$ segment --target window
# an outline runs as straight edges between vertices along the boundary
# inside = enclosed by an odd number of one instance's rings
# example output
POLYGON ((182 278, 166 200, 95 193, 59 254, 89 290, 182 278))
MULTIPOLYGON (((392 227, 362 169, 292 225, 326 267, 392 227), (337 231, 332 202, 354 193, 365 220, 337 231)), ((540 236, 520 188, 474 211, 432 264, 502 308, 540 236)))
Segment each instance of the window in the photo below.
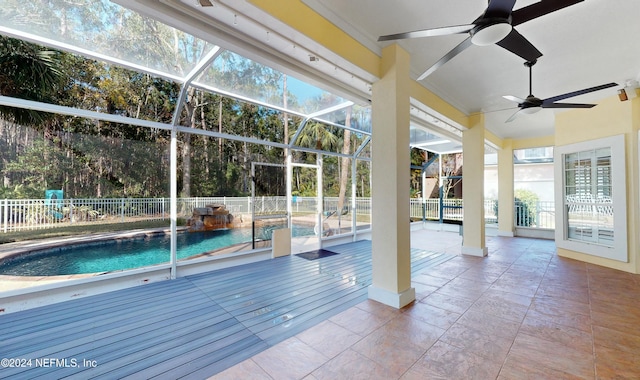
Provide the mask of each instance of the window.
POLYGON ((556 162, 560 163, 556 168, 556 188, 560 198, 556 198, 556 225, 563 227, 556 230, 556 243, 558 247, 621 261, 627 261, 625 160, 624 135, 559 147, 556 151, 556 162))
POLYGON ((547 151, 546 153, 547 148, 543 147, 539 148, 534 148, 524 149, 523 152, 524 153, 523 158, 526 159, 548 158, 547 151))

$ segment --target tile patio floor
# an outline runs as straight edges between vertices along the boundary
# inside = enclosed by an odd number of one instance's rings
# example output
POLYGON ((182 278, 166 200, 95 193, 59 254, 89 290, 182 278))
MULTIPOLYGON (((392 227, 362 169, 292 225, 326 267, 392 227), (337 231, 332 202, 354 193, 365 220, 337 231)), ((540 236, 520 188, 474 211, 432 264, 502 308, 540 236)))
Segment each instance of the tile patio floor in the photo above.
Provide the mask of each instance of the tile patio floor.
MULTIPOLYGON (((216 379, 533 379, 640 379, 640 276, 558 257, 552 241, 522 238, 486 237, 490 255, 486 258, 460 256, 427 270, 412 279, 417 295, 416 302, 400 310, 367 300, 212 377, 216 379)), ((412 233, 412 247, 452 253, 460 253, 460 239, 455 233, 420 231, 412 233)))

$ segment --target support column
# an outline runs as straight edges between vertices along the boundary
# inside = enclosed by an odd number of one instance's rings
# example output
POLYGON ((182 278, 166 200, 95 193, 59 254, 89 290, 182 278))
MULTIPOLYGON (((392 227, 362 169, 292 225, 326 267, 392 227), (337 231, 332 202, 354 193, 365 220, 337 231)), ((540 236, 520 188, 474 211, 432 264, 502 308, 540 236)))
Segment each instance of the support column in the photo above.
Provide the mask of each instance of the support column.
POLYGON ((514 237, 514 171, 513 148, 513 141, 510 139, 504 139, 503 146, 498 152, 498 236, 514 237))
POLYGON ((381 67, 382 78, 373 85, 372 94, 372 260, 373 279, 368 291, 369 298, 394 307, 400 308, 415 300, 415 289, 411 287, 410 230, 409 194, 410 174, 409 128, 410 120, 410 55, 398 45, 394 44, 383 48, 381 67))
POLYGON ((484 257, 489 253, 485 243, 484 193, 484 114, 478 114, 470 117, 470 128, 463 132, 463 197, 464 201, 463 232, 463 241, 462 254, 484 257))

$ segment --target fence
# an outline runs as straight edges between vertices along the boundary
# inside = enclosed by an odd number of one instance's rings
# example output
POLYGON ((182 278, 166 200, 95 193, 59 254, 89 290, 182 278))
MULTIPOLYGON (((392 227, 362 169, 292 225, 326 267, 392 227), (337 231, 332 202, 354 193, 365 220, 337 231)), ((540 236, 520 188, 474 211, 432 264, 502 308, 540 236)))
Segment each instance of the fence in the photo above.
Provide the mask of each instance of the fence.
MULTIPOLYGON (((112 199, 64 199, 60 200, 30 199, 7 199, 0 201, 0 230, 4 232, 41 229, 84 223, 110 223, 140 220, 156 220, 169 218, 170 198, 114 198, 112 199)), ((189 218, 193 209, 211 204, 224 204, 231 214, 252 214, 251 197, 193 197, 191 198, 179 198, 177 203, 178 217, 189 218)), ((519 227, 554 228, 554 202, 521 203, 515 202, 515 225, 519 227)), ((440 220, 440 208, 439 199, 428 199, 412 198, 410 202, 410 217, 416 219, 440 220)), ((286 197, 255 197, 255 212, 264 214, 286 210, 286 197)), ((354 211, 352 201, 348 197, 344 202, 342 213, 370 217, 371 213, 371 198, 356 198, 354 211)), ((462 199, 445 199, 443 203, 443 219, 448 220, 461 221, 463 217, 462 199)), ((294 197, 292 206, 293 212, 316 213, 316 197, 294 197)), ((484 200, 485 220, 489 223, 497 223, 497 209, 495 200, 484 200)), ((338 212, 338 197, 325 197, 322 208, 326 212, 338 212)))
POLYGON ((515 201, 515 223, 516 227, 542 228, 547 229, 555 229, 555 203, 552 201, 545 201, 529 202, 515 201))

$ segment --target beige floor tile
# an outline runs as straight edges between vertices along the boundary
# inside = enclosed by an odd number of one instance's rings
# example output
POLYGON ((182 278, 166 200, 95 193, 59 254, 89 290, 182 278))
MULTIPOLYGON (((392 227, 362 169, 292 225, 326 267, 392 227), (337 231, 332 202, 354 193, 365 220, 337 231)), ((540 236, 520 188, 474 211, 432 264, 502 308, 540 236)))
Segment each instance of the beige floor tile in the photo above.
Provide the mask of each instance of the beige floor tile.
POLYGON ((593 337, 595 345, 602 346, 638 355, 640 358, 640 335, 633 334, 637 331, 629 331, 623 332, 600 326, 594 324, 593 329, 593 337))
POLYGON ((502 301, 506 301, 517 304, 522 306, 529 307, 534 297, 526 296, 508 292, 505 292, 491 288, 484 292, 483 297, 489 298, 502 301))
POLYGON ((481 331, 485 331, 488 335, 500 337, 513 340, 517 335, 520 323, 496 316, 487 315, 483 313, 470 310, 461 316, 457 322, 469 328, 481 331))
POLYGON ((443 329, 449 328, 460 316, 460 314, 433 306, 422 302, 416 302, 403 309, 404 313, 408 316, 443 329))
POLYGON ((306 344, 310 346, 328 358, 332 358, 350 347, 363 338, 361 336, 349 330, 330 321, 325 321, 295 336, 306 344))
POLYGON ((554 342, 526 334, 519 333, 508 355, 518 362, 522 363, 528 360, 532 363, 559 371, 586 378, 593 378, 595 365, 593 355, 587 355, 583 351, 572 348, 558 342, 554 342))
POLYGON ((524 318, 525 314, 527 313, 528 307, 523 305, 502 299, 483 295, 468 310, 499 317, 520 323, 524 318))
POLYGON ((620 314, 613 314, 606 312, 592 311, 591 316, 594 325, 605 327, 621 332, 634 334, 640 336, 640 318, 634 315, 622 313, 620 314))
POLYGON ((380 315, 363 310, 357 307, 353 307, 329 319, 330 321, 343 327, 361 336, 364 336, 372 332, 386 323, 394 316, 391 314, 380 315))
POLYGON ((625 351, 621 351, 597 345, 595 346, 596 362, 596 378, 601 379, 640 379, 640 362, 638 352, 630 353, 625 351))
POLYGON ((473 303, 475 301, 469 299, 453 297, 445 294, 438 293, 434 293, 421 300, 421 302, 429 305, 460 314, 466 312, 473 303))
POLYGON ((414 288, 415 292, 415 301, 419 301, 425 298, 435 292, 438 288, 433 286, 427 285, 425 285, 421 283, 413 282, 413 280, 411 286, 414 288))
POLYGON ((353 379, 351 380, 387 380, 397 378, 393 373, 387 370, 386 366, 381 365, 361 354, 351 349, 349 349, 326 363, 311 374, 315 379, 320 380, 353 379))
POLYGON ((212 380, 235 380, 240 379, 263 380, 272 380, 272 378, 258 365, 251 359, 248 359, 224 371, 209 378, 212 380))
POLYGON ((379 302, 368 299, 356 305, 356 308, 366 311, 375 315, 386 319, 390 319, 397 315, 401 314, 401 311, 391 306, 386 305, 379 302))
POLYGON ((503 276, 493 283, 490 289, 510 293, 532 297, 536 294, 539 286, 539 281, 524 280, 520 281, 516 278, 509 279, 503 276))
POLYGON ((591 312, 591 306, 588 301, 585 303, 573 300, 546 295, 541 294, 537 294, 532 302, 535 306, 550 307, 554 307, 558 309, 569 311, 573 313, 587 315, 585 316, 590 316, 591 312))
POLYGON ((446 330, 418 319, 410 317, 409 315, 404 314, 395 318, 377 330, 394 337, 401 342, 406 342, 425 350, 429 348, 444 334, 446 330))
POLYGON ((587 287, 577 286, 571 286, 567 285, 563 286, 550 285, 542 282, 536 295, 541 297, 545 296, 551 298, 558 298, 562 300, 569 300, 573 302, 578 302, 580 303, 589 304, 589 290, 587 287))
POLYGON ((573 375, 565 372, 546 367, 539 363, 530 361, 525 359, 523 361, 513 357, 508 357, 501 369, 498 380, 576 380, 593 379, 593 377, 585 377, 573 375))
POLYGON ((559 343, 563 345, 583 352, 588 355, 593 355, 593 337, 591 333, 558 324, 548 319, 539 319, 528 315, 524 320, 520 328, 519 333, 525 334, 549 341, 559 343))
POLYGON ((256 355, 252 359, 258 365, 268 374, 275 379, 300 379, 311 373, 325 363, 329 358, 324 355, 303 342, 299 338, 293 337, 278 344, 256 355))
POLYGON ((619 304, 607 302, 601 302, 592 300, 590 307, 591 311, 599 313, 612 315, 623 316, 632 321, 638 321, 638 327, 640 330, 640 309, 637 305, 637 300, 630 304, 619 304))
POLYGON ((587 332, 591 332, 591 316, 564 309, 559 305, 544 304, 534 300, 526 316, 530 316, 540 320, 545 320, 565 326, 582 330, 587 332))
POLYGON ((507 355, 513 343, 513 339, 505 338, 498 336, 489 334, 485 331, 472 328, 459 324, 453 324, 440 339, 440 341, 486 358, 490 360, 498 361, 502 362, 507 355))
POLYGON ((438 342, 404 375, 403 379, 467 379, 471 380, 476 379, 495 379, 500 371, 501 363, 490 360, 470 352, 450 345, 443 342, 438 342))
POLYGON ((413 344, 408 341, 399 339, 397 336, 389 334, 389 332, 382 329, 378 329, 352 346, 352 350, 357 352, 385 367, 391 373, 394 378, 398 378, 404 373, 425 353, 427 349, 413 344))
POLYGON ((451 276, 451 278, 436 277, 425 273, 423 273, 413 277, 412 276, 412 281, 436 287, 440 287, 446 284, 452 279, 457 276, 451 276))

